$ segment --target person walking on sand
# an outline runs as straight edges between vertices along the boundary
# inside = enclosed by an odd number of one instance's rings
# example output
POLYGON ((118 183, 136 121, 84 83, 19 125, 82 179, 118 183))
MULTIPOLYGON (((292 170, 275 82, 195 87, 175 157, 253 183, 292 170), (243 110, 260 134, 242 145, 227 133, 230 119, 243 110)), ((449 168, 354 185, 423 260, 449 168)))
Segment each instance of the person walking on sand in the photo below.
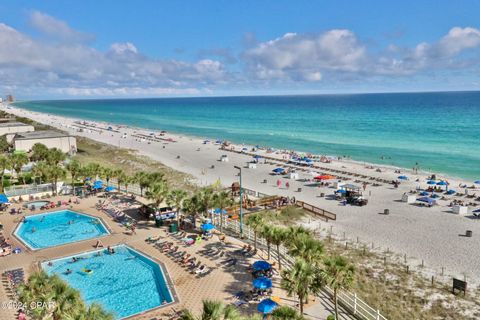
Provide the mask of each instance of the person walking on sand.
POLYGON ((290 186, 290 185, 288 181, 287 181, 285 185, 288 190, 290 186))
POLYGON ((281 184, 281 180, 279 178, 277 181, 277 187, 280 188, 282 183, 281 184))

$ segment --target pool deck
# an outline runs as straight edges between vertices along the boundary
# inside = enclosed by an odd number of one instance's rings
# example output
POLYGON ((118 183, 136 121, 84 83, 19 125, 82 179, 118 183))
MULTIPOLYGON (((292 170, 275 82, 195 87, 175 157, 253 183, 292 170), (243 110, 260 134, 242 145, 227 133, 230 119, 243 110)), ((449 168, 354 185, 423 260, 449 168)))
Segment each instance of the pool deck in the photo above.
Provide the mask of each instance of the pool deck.
MULTIPOLYGON (((153 222, 139 221, 135 235, 129 235, 124 227, 115 222, 105 213, 96 209, 95 205, 98 201, 97 196, 80 200, 80 205, 73 204, 70 209, 101 218, 112 234, 100 238, 104 246, 112 246, 123 243, 162 263, 168 274, 167 276, 174 285, 178 301, 174 303, 134 316, 128 319, 170 319, 168 315, 174 311, 186 308, 198 313, 202 307, 202 300, 207 299, 219 300, 228 303, 235 302, 233 295, 240 291, 248 292, 251 288, 252 277, 246 270, 248 265, 261 257, 265 257, 265 253, 261 252, 257 256, 249 258, 238 256, 238 262, 235 267, 227 268, 220 265, 221 258, 203 256, 198 253, 199 250, 219 245, 224 250, 235 251, 244 244, 235 238, 227 237, 225 244, 221 244, 216 236, 209 240, 187 247, 183 246, 181 241, 175 237, 167 233, 165 228, 156 228, 153 222), (152 245, 145 241, 146 237, 158 235, 180 247, 178 251, 186 251, 214 270, 204 277, 197 277, 188 271, 152 245)), ((17 268, 23 268, 27 275, 33 271, 38 270, 40 262, 93 250, 98 239, 93 239, 34 251, 29 249, 13 235, 22 215, 31 215, 30 211, 20 215, 13 215, 6 213, 0 214, 0 220, 4 226, 3 235, 10 238, 13 248, 20 247, 23 253, 0 257, 0 272, 17 268)), ((330 313, 323 307, 326 303, 318 300, 305 307, 307 312, 312 306, 315 314, 310 317, 316 319, 324 319, 330 313)), ((292 298, 288 298, 284 291, 280 289, 280 278, 277 274, 273 279, 273 295, 282 298, 282 303, 293 306, 294 302, 292 298)), ((0 319, 15 319, 16 310, 0 308, 0 319)), ((0 287, 0 302, 12 300, 7 293, 5 280, 0 287)), ((240 307, 247 315, 255 312, 256 304, 240 307)), ((51 200, 68 200, 68 197, 59 196, 51 200)), ((36 213, 60 210, 58 208, 45 211, 36 210, 36 213)), ((20 208, 20 204, 12 204, 11 207, 20 208)))

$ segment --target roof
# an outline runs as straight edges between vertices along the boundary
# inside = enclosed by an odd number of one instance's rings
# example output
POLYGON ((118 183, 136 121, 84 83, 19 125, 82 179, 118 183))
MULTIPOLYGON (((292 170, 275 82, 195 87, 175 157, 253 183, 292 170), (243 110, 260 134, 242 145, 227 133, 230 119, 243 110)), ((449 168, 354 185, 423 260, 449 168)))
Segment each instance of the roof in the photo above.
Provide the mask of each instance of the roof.
POLYGON ((4 123, 0 123, 0 127, 4 128, 7 127, 11 127, 28 126, 33 126, 31 125, 20 122, 2 122, 4 123))
POLYGON ((15 135, 15 140, 23 140, 40 139, 53 138, 70 137, 70 135, 66 133, 49 130, 44 130, 46 131, 39 131, 20 133, 15 135))

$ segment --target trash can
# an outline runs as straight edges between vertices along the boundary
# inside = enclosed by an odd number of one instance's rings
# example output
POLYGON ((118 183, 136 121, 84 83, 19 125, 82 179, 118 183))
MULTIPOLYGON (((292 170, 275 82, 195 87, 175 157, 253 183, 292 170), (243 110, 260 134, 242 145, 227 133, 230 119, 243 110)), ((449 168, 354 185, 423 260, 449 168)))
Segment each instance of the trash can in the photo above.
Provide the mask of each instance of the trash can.
POLYGON ((299 187, 297 190, 297 192, 302 192, 302 188, 299 187))
POLYGON ((389 209, 384 209, 384 213, 385 215, 389 215, 389 209))
POLYGON ((176 223, 171 223, 169 226, 169 232, 172 233, 177 233, 178 231, 178 227, 176 223))
POLYGON ((162 227, 164 225, 164 221, 161 219, 155 219, 155 223, 156 227, 162 227))
POLYGON ((466 237, 472 237, 472 231, 471 230, 467 230, 466 233, 466 237))

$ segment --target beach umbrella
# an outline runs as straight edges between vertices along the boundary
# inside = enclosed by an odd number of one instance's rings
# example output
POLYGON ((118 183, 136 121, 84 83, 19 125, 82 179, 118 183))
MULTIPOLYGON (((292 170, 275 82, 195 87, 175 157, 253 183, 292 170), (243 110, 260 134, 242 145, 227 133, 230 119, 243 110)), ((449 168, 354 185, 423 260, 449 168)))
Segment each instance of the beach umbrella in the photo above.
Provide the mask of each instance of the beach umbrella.
POLYGON ((201 225, 202 230, 207 231, 209 231, 216 228, 215 227, 213 224, 209 223, 206 223, 201 225))
POLYGON ((447 191, 447 194, 450 195, 454 194, 457 192, 455 190, 451 189, 447 191))
POLYGON ((263 158, 259 155, 254 155, 253 157, 254 159, 258 159, 263 158))
POLYGON ((446 186, 449 184, 445 181, 441 181, 437 183, 435 184, 437 185, 446 186))
POLYGON ((334 192, 337 193, 346 194, 347 191, 343 189, 339 189, 334 192))
POLYGON ((273 169, 272 171, 275 173, 279 174, 284 172, 286 170, 283 168, 278 167, 278 168, 273 169))
POLYGON ((403 180, 408 180, 408 177, 404 175, 400 175, 402 176, 398 176, 398 179, 403 180))
POLYGON ((480 180, 477 180, 473 182, 476 184, 480 184, 480 180))
POLYGON ((252 265, 253 269, 258 271, 259 270, 267 270, 271 269, 271 264, 266 261, 260 260, 258 261, 257 261, 252 265))
POLYGON ((480 213, 480 209, 476 209, 471 212, 475 213, 480 213))
POLYGON ((4 194, 0 194, 0 203, 4 204, 9 203, 7 196, 4 194))
MULTIPOLYGON (((215 214, 222 214, 222 212, 220 208, 215 208, 213 212, 215 214)), ((226 214, 227 212, 227 211, 225 208, 223 211, 223 214, 226 214)))
POLYGON ((423 191, 419 194, 422 196, 428 196, 429 194, 429 192, 425 191, 423 191))
POLYGON ((271 313, 278 305, 276 302, 270 299, 265 299, 260 302, 257 307, 257 310, 262 313, 267 314, 271 313))
POLYGON ((111 186, 107 186, 105 189, 106 192, 110 192, 115 191, 115 187, 111 186))
POLYGON ((264 290, 268 289, 272 287, 272 280, 266 277, 260 277, 256 279, 254 279, 252 283, 254 288, 264 290))
POLYGON ((436 183, 437 182, 433 180, 429 180, 428 182, 427 180, 427 184, 431 185, 435 185, 436 183))

